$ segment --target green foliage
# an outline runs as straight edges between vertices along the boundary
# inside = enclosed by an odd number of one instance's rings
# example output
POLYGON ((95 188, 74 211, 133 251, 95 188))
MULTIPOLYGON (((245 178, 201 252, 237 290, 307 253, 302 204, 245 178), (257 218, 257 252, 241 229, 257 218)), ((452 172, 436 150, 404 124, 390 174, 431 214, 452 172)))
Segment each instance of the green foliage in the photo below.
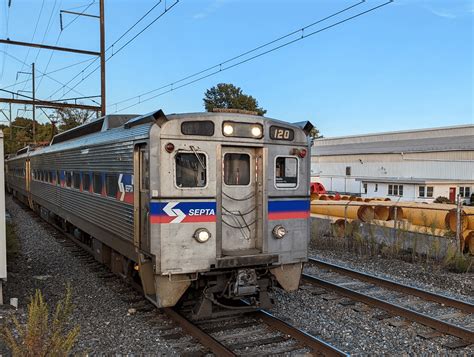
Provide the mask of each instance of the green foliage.
POLYGON ((437 203, 441 203, 448 204, 452 203, 447 197, 441 196, 439 196, 432 202, 437 203))
POLYGON ((3 326, 0 331, 0 335, 10 349, 13 356, 33 356, 37 357, 50 356, 68 356, 77 339, 79 332, 79 326, 67 328, 69 318, 73 310, 71 287, 69 285, 66 289, 66 296, 57 304, 53 313, 49 314, 49 308, 41 292, 37 289, 28 306, 28 314, 26 326, 23 325, 14 317, 11 324, 3 326))
POLYGON ((95 113, 91 111, 79 109, 67 108, 62 109, 57 109, 57 115, 59 120, 58 125, 59 123, 59 131, 62 132, 71 129, 80 125, 92 118, 95 113))
POLYGON ((257 100, 252 96, 244 94, 241 88, 233 85, 233 84, 220 83, 205 92, 204 103, 205 109, 209 112, 213 111, 214 108, 239 109, 257 112, 257 114, 262 116, 268 111, 258 106, 257 100))
MULTIPOLYGON (((33 120, 28 118, 18 117, 12 121, 12 127, 5 125, 0 125, 4 135, 4 148, 5 154, 15 153, 20 149, 34 142, 33 137, 33 120)), ((94 112, 77 109, 58 109, 57 114, 59 121, 59 131, 65 131, 82 124, 93 116, 94 112)), ((48 144, 51 140, 58 132, 58 128, 52 123, 44 123, 36 122, 35 128, 36 130, 36 142, 39 144, 48 144)))

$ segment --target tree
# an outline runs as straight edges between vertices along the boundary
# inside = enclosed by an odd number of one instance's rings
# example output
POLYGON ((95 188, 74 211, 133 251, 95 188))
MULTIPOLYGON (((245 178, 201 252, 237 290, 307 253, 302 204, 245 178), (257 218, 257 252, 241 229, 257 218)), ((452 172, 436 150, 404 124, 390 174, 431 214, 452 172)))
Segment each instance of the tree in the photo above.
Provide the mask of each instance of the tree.
POLYGON ((205 92, 204 102, 204 106, 207 111, 210 112, 215 108, 236 109, 240 109, 257 112, 258 115, 262 116, 268 111, 258 106, 257 100, 252 96, 244 94, 241 88, 237 87, 232 84, 220 83, 205 92))
POLYGON ((59 110, 58 108, 57 113, 59 121, 59 130, 62 132, 73 128, 85 123, 87 121, 95 114, 95 112, 87 110, 68 108, 64 108, 59 110))
POLYGON ((313 128, 310 132, 309 136, 313 138, 314 139, 323 138, 323 135, 320 135, 320 134, 319 130, 315 127, 313 127, 313 128))

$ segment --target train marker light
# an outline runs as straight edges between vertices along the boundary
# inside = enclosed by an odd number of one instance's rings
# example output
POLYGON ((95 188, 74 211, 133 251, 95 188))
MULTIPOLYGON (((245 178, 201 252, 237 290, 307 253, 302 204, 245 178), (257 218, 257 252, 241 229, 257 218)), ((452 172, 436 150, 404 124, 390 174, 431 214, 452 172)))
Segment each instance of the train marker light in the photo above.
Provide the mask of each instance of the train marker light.
POLYGON ((165 146, 165 150, 169 153, 173 152, 175 147, 174 148, 174 144, 170 143, 167 143, 165 146))
POLYGON ((262 131, 261 127, 257 126, 254 126, 253 128, 252 126, 251 133, 254 137, 259 138, 262 136, 262 131))
POLYGON ((208 241, 211 237, 211 236, 210 232, 206 229, 205 228, 201 228, 196 230, 193 236, 199 243, 204 243, 208 241))
POLYGON ((229 136, 233 134, 234 130, 233 126, 229 124, 225 124, 223 128, 223 131, 226 136, 229 136))
POLYGON ((286 235, 287 231, 283 226, 279 225, 278 225, 274 227, 272 231, 273 236, 277 239, 281 239, 286 235))
POLYGON ((298 154, 300 158, 304 158, 306 156, 307 152, 307 150, 305 149, 301 149, 298 154))

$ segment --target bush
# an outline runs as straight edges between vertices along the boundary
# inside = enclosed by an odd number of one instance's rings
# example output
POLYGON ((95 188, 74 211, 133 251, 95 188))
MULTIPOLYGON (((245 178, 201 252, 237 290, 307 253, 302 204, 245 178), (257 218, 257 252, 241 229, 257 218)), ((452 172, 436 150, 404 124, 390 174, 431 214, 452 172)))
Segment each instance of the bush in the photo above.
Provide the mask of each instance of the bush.
POLYGON ((66 289, 65 297, 57 304, 53 314, 50 315, 48 306, 40 290, 36 290, 35 295, 31 297, 31 301, 28 306, 28 314, 26 325, 22 325, 14 316, 10 324, 3 326, 0 331, 0 335, 10 349, 13 356, 33 356, 37 357, 52 356, 65 356, 69 354, 77 339, 79 332, 79 326, 67 329, 68 321, 73 310, 71 289, 69 285, 66 289))
POLYGON ((441 196, 439 196, 432 202, 437 203, 448 203, 446 204, 452 203, 447 197, 441 196))

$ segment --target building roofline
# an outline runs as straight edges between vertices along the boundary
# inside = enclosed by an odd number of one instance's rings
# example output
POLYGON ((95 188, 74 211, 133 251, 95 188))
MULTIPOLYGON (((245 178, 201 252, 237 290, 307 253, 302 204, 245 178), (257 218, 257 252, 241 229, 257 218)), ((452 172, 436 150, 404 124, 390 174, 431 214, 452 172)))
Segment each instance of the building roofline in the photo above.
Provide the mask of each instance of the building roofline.
POLYGON ((338 140, 343 139, 358 138, 375 136, 386 135, 401 134, 422 132, 426 132, 444 130, 455 129, 470 128, 474 128, 474 124, 463 124, 459 125, 449 126, 428 128, 414 129, 410 129, 397 131, 393 131, 370 133, 364 134, 346 135, 331 137, 325 137, 313 140, 315 142, 321 141, 338 140))

